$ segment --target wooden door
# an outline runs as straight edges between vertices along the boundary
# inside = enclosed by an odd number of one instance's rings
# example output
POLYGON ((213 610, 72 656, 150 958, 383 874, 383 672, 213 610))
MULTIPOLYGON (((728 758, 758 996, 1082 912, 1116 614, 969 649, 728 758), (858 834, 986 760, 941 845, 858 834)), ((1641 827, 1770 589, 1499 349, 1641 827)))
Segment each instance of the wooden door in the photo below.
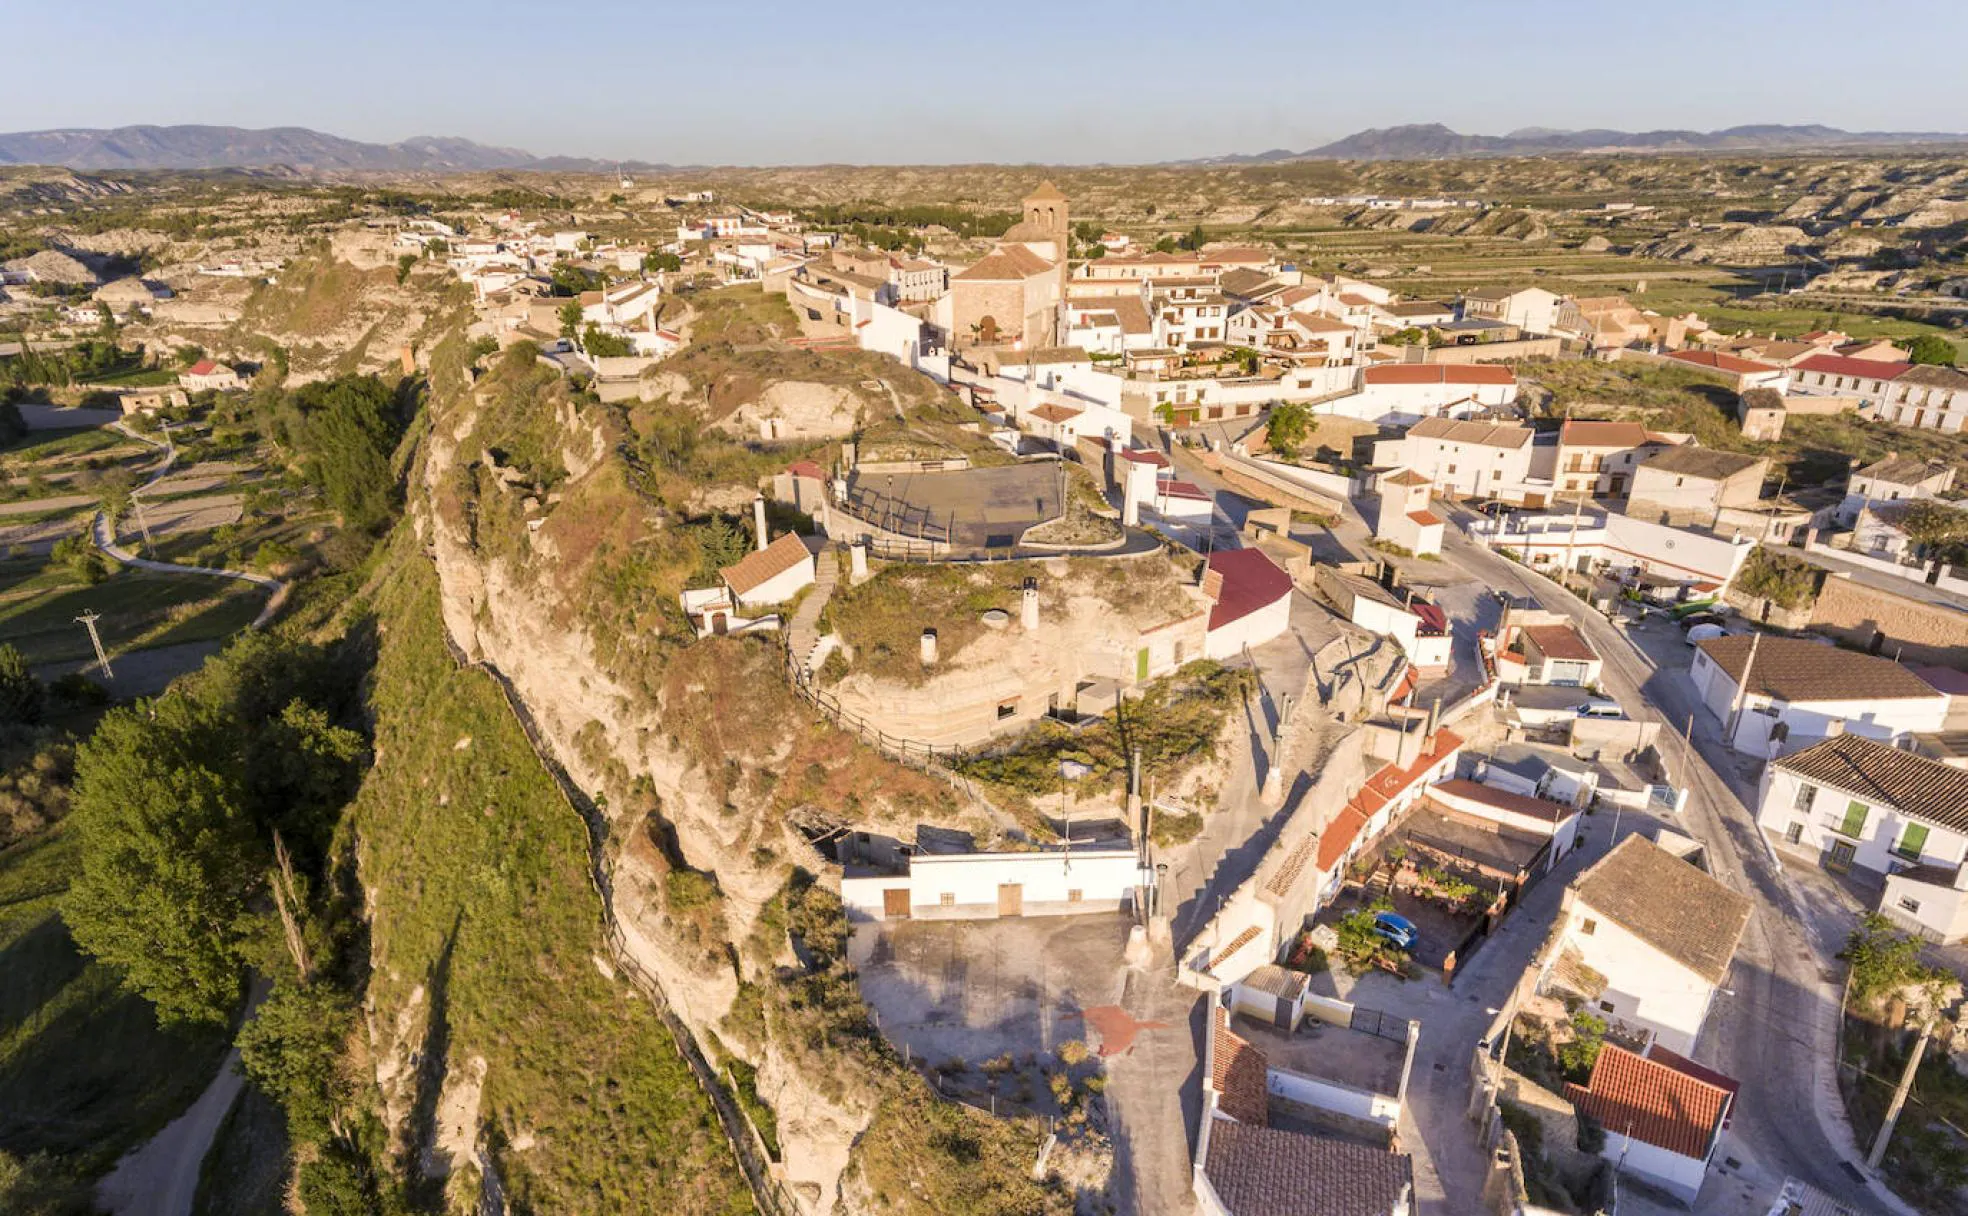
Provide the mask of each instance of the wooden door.
POLYGON ((998 885, 998 916, 1003 917, 1015 917, 1022 916, 1023 899, 1022 894, 1022 884, 1008 883, 998 885))
POLYGON ((1851 843, 1841 840, 1831 842, 1825 861, 1826 868, 1835 872, 1844 873, 1850 870, 1855 856, 1855 848, 1851 843))
POLYGON ((1290 997, 1280 996, 1275 998, 1276 1002, 1274 1022, 1277 1028, 1288 1033, 1294 1030, 1292 1019, 1293 1005, 1294 1003, 1290 997))
POLYGON ((911 896, 909 888, 890 888, 883 891, 883 910, 885 919, 908 919, 911 915, 911 896))

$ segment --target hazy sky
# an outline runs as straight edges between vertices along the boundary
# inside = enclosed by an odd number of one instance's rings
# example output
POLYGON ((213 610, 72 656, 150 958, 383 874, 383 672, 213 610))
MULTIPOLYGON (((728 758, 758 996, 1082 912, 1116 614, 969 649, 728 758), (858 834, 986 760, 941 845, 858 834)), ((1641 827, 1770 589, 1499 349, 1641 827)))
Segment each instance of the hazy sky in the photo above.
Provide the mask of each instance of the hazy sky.
POLYGON ((0 76, 0 130, 180 123, 305 127, 382 143, 420 134, 453 135, 537 152, 686 163, 1149 161, 1316 145, 1363 127, 1439 121, 1466 133, 1501 133, 1524 126, 1711 129, 1744 123, 1815 122, 1853 129, 1968 129, 1968 80, 1960 69, 1968 12, 1962 0, 1872 0, 1862 5, 1794 0, 1663 1, 1628 7, 1528 0, 1482 4, 1389 4, 1304 0, 1268 5, 1087 0, 817 4, 589 0, 576 4, 479 0, 177 0, 3 0, 8 63, 0 76))

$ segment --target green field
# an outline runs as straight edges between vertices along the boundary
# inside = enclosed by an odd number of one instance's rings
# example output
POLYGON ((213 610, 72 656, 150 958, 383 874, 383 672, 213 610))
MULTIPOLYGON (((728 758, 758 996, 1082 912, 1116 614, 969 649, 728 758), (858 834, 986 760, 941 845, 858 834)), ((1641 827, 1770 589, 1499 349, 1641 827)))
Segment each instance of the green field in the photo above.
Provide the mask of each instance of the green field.
POLYGON ((123 446, 134 451, 147 449, 119 432, 101 427, 45 428, 31 431, 15 442, 4 447, 0 451, 20 462, 37 461, 60 457, 71 457, 105 452, 123 446))
POLYGON ((31 665, 87 658, 92 652, 85 628, 74 619, 86 611, 99 613, 98 628, 111 657, 133 650, 229 636, 248 625, 265 604, 266 591, 238 580, 204 576, 178 575, 121 569, 104 582, 90 587, 64 569, 47 567, 28 560, 0 561, 0 636, 20 649, 31 665))

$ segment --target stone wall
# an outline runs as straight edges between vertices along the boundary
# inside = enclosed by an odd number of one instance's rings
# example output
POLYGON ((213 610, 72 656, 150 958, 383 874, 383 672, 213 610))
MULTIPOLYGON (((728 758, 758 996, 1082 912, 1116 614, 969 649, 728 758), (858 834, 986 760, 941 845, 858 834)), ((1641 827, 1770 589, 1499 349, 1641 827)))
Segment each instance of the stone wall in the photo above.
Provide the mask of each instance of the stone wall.
POLYGON ((1870 647, 1876 634, 1881 637, 1878 653, 1910 662, 1956 665, 1968 663, 1968 612, 1906 597, 1845 577, 1832 576, 1824 581, 1809 622, 1811 628, 1855 646, 1870 647))

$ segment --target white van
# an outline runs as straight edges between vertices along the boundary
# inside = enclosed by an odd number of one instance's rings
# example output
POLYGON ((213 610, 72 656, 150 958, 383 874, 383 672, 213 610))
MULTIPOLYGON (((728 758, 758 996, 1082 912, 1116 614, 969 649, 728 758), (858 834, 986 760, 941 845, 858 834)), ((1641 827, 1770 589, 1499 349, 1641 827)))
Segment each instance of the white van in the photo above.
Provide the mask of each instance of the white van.
POLYGON ((1581 718, 1624 719, 1626 715, 1623 709, 1617 702, 1607 698, 1593 697, 1576 707, 1576 715, 1581 718))

